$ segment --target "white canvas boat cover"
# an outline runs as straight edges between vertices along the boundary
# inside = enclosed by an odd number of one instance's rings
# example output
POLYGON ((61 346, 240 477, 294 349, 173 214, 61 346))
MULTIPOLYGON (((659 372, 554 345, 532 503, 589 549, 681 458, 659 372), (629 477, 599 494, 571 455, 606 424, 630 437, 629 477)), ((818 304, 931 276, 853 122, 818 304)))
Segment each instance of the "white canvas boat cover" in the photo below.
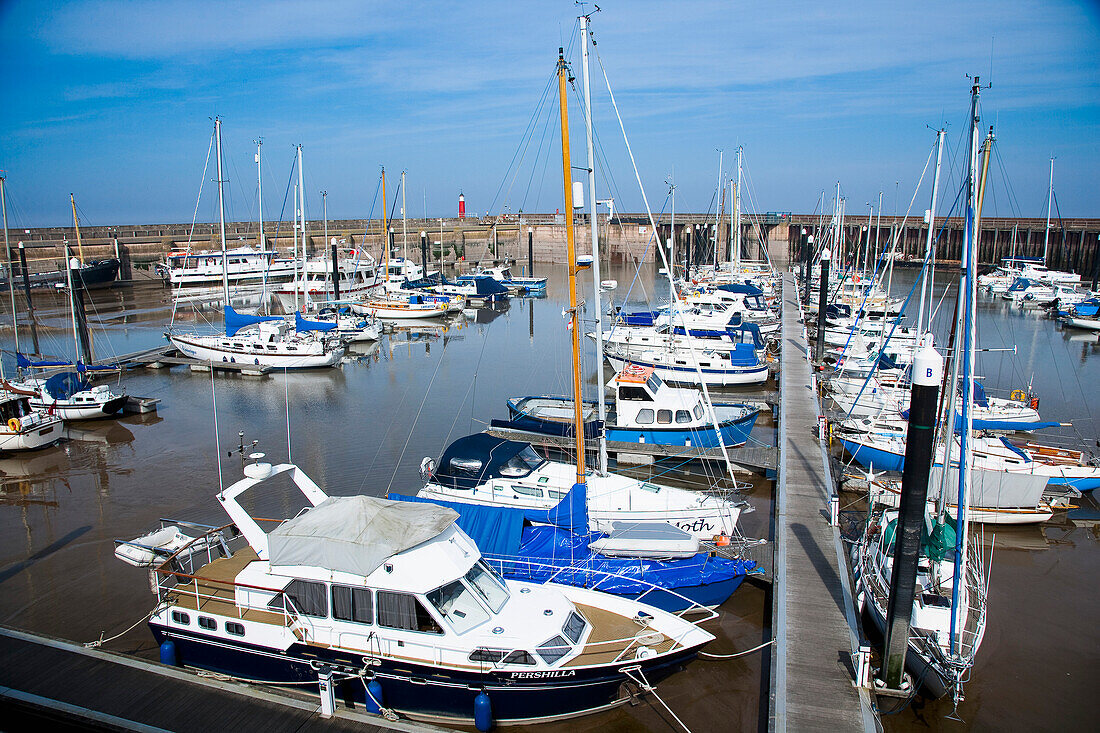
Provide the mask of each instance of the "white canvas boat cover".
POLYGON ((363 496, 330 497, 303 514, 285 522, 268 534, 269 559, 272 566, 308 566, 368 576, 391 556, 411 548, 435 537, 448 528, 459 516, 454 510, 431 504, 408 503, 363 496))
MULTIPOLYGON (((1042 497, 1048 480, 1048 476, 979 469, 973 469, 970 502, 970 506, 977 508, 998 508, 1002 509, 1035 508, 1042 497)), ((957 501, 959 474, 958 468, 952 467, 948 469, 947 481, 949 504, 957 501)), ((934 467, 930 476, 928 498, 938 498, 942 479, 942 467, 934 467)))

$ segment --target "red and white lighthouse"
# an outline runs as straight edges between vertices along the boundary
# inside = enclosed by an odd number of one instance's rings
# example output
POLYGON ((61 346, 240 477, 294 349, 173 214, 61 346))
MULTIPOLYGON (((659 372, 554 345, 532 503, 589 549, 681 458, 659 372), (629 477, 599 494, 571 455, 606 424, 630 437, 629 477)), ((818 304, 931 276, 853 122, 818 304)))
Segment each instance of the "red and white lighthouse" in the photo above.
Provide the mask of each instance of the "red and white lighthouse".
POLYGON ((458 199, 458 219, 465 219, 465 201, 464 196, 461 192, 458 199))

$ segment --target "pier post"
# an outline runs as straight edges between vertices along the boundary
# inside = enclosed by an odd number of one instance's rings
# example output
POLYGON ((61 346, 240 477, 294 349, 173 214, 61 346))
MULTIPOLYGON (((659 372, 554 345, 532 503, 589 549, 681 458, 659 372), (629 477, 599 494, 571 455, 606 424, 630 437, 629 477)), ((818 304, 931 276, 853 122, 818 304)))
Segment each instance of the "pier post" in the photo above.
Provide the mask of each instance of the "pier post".
POLYGON ((333 300, 339 301, 340 297, 340 276, 337 241, 333 236, 330 243, 333 290, 333 300))
POLYGON ((427 236, 426 231, 421 230, 420 233, 420 240, 422 259, 422 268, 424 277, 427 277, 428 270, 427 269, 427 236))
POLYGON ((900 690, 903 680, 915 591, 916 574, 925 517, 929 474, 932 462, 939 388, 943 371, 943 358, 929 342, 922 346, 914 358, 912 387, 901 492, 886 620, 883 677, 887 689, 900 690))
POLYGON ((805 253, 805 257, 803 273, 804 278, 803 281, 804 293, 803 302, 805 306, 809 307, 811 292, 811 278, 815 237, 812 233, 807 236, 807 245, 805 253))
POLYGON ((18 248, 23 287, 28 310, 34 349, 34 353, 41 354, 36 323, 34 313, 34 309, 29 279, 29 271, 27 261, 26 251, 23 241, 18 241, 18 248))
POLYGON ((826 248, 821 253, 821 270, 819 286, 819 305, 817 321, 817 328, 815 354, 815 361, 820 362, 823 356, 825 339, 826 323, 826 315, 829 285, 829 274, 831 255, 830 249, 826 248))
POLYGON ((533 227, 528 226, 527 230, 528 240, 527 239, 528 257, 528 276, 534 277, 533 261, 534 263, 533 254, 533 227))
MULTIPOLYGON (((1093 252, 1093 273, 1092 277, 1091 290, 1095 292, 1098 286, 1098 278, 1100 278, 1100 233, 1097 236, 1097 246, 1093 252)), ((19 247, 22 247, 21 242, 19 247)))

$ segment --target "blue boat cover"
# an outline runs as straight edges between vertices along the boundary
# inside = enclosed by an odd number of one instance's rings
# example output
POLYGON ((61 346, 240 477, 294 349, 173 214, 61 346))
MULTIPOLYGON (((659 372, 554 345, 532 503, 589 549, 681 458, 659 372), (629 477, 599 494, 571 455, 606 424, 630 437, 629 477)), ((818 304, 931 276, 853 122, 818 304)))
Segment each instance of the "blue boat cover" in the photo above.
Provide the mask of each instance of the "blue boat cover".
POLYGON ((508 288, 490 276, 482 274, 474 276, 472 279, 475 289, 476 295, 480 297, 496 297, 508 294, 508 288))
MULTIPOLYGON (((1031 431, 1062 426, 1057 422, 1031 422, 1007 420, 995 420, 973 419, 973 428, 977 430, 1008 431, 1031 431)), ((955 412, 955 434, 961 434, 964 428, 962 414, 955 412)), ((902 419, 908 421, 909 411, 907 408, 899 413, 902 419)))
POLYGON ((16 359, 17 367, 21 369, 40 367, 44 367, 73 366, 72 362, 63 360, 50 360, 30 361, 23 353, 16 352, 16 359))
POLYGON ((49 377, 44 384, 45 391, 55 400, 69 400, 74 394, 88 389, 89 383, 77 372, 64 372, 49 377))
POLYGON ((629 313, 620 313, 618 317, 622 319, 624 325, 633 326, 651 326, 655 324, 657 316, 659 315, 659 311, 638 311, 629 313))
POLYGON ((980 407, 988 407, 988 402, 984 388, 980 382, 974 381, 973 384, 973 398, 976 405, 980 407))
POLYGON ((759 366, 760 363, 757 357, 755 348, 752 344, 738 343, 730 354, 730 358, 731 366, 759 366))
POLYGON ((233 337, 241 328, 263 322, 282 320, 281 316, 258 316, 238 313, 232 307, 227 304, 224 308, 225 320, 225 328, 227 337, 233 337))
POLYGON ((1000 439, 1004 446, 1011 450, 1014 453, 1019 456, 1026 462, 1030 462, 1031 458, 1022 450, 1010 442, 1006 438, 1002 437, 1000 439))
MULTIPOLYGON (((500 566, 504 577, 537 582, 553 581, 583 587, 597 587, 602 591, 625 595, 637 595, 651 590, 649 584, 674 591, 731 580, 743 576, 756 567, 751 561, 713 557, 701 552, 689 558, 669 560, 609 557, 592 551, 588 545, 603 536, 601 532, 572 531, 568 528, 551 524, 532 525, 532 512, 526 510, 441 501, 394 494, 388 494, 390 500, 434 503, 454 509, 459 515, 458 526, 476 542, 483 554, 500 566)), ((569 502, 578 486, 561 503, 569 502)))
POLYGON ((718 290, 729 292, 737 294, 742 294, 752 296, 762 296, 763 292, 761 289, 752 285, 743 283, 730 283, 718 286, 718 290))
POLYGON ((329 331, 337 328, 337 322, 326 322, 312 321, 304 319, 299 312, 295 311, 295 328, 297 332, 316 331, 329 331))

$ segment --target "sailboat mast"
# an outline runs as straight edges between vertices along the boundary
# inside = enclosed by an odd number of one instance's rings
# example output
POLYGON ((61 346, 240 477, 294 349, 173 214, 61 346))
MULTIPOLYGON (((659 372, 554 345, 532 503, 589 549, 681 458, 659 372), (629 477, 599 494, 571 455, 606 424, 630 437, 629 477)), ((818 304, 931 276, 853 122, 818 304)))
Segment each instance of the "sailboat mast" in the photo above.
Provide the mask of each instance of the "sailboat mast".
POLYGON ((384 245, 384 262, 383 289, 383 294, 388 290, 389 268, 389 259, 390 251, 388 233, 387 208, 384 165, 381 170, 382 204, 382 234, 384 245))
MULTIPOLYGON (((228 261, 226 247, 226 240, 223 183, 224 185, 222 150, 221 127, 220 117, 215 117, 215 129, 218 185, 218 193, 220 232, 223 276, 223 295, 224 307, 229 308, 228 272, 227 271, 228 261)), ((74 208, 74 221, 75 219, 75 206, 74 208)))
POLYGON ((719 161, 715 200, 715 214, 716 216, 714 226, 714 269, 717 273, 719 258, 718 249, 719 251, 718 232, 719 220, 721 215, 720 210, 722 203, 722 195, 724 187, 722 183, 722 171, 724 155, 724 149, 719 149, 719 161))
POLYGON ((264 224, 262 209, 262 178, 261 155, 261 150, 263 142, 262 138, 259 138, 254 141, 257 146, 256 158, 257 170, 258 192, 258 215, 259 229, 257 246, 262 253, 265 249, 264 224))
POLYGON ((1053 190, 1053 180, 1054 158, 1053 155, 1050 159, 1050 166, 1048 196, 1048 203, 1046 221, 1046 225, 1044 233, 1044 249, 1043 264, 1047 265, 1049 250, 1049 238, 1051 214, 1053 190))
MULTIPOLYGON (((0 207, 2 213, 5 249, 7 257, 7 265, 8 287, 12 310, 15 352, 20 354, 19 338, 16 314, 16 303, 14 291, 14 270, 12 260, 12 251, 10 246, 6 202, 6 177, 0 174, 0 207)), ((2 372, 3 364, 0 358, 0 376, 3 376, 2 372)))
POLYGON ((75 234, 78 250, 78 256, 81 264, 83 265, 84 259, 82 248, 82 243, 79 228, 79 223, 76 210, 74 195, 70 192, 70 199, 74 224, 75 234))
POLYGON ((932 253, 934 244, 935 211, 937 202, 942 156, 942 145, 945 132, 942 128, 937 131, 936 145, 937 149, 937 156, 932 188, 928 220, 928 227, 926 239, 926 258, 928 262, 928 275, 922 278, 919 306, 917 313, 917 343, 914 348, 919 348, 919 342, 923 333, 926 293, 931 293, 928 297, 934 299, 934 293, 932 289, 934 282, 934 257, 932 253))
POLYGON ((299 293, 301 286, 299 274, 299 257, 304 260, 306 256, 304 188, 304 177, 302 165, 302 145, 298 143, 297 148, 298 188, 298 209, 300 225, 301 243, 301 252, 300 256, 296 245, 295 258, 295 310, 299 311, 299 293))
POLYGON ((406 184, 405 186, 406 171, 403 170, 401 174, 402 214, 403 255, 403 258, 407 261, 408 257, 407 244, 407 224, 406 201, 406 184))
MULTIPOLYGON (((579 18, 582 46, 582 70, 585 110, 586 145, 588 177, 590 225, 592 246, 593 266, 593 303, 595 318, 598 409, 598 418, 602 424, 606 421, 605 385, 603 379, 604 352, 603 347, 601 278, 598 230, 597 198, 595 184, 592 111, 589 68, 588 16, 583 15, 579 18)), ((601 431, 599 440, 598 469, 601 474, 607 472, 607 451, 605 434, 601 431)))
POLYGON ((671 225, 669 241, 669 266, 670 281, 672 288, 672 300, 679 300, 678 292, 675 284, 676 276, 675 268, 677 263, 675 247, 676 236, 675 219, 675 192, 676 188, 673 174, 670 185, 671 207, 671 225))
POLYGON ((585 485, 585 457, 581 385, 580 354, 580 324, 576 285, 576 278, 578 270, 575 243, 572 191, 572 171, 570 155, 566 86, 568 73, 564 57, 564 49, 560 47, 557 67, 559 98, 565 220, 569 282, 570 324, 571 328, 574 406, 574 428, 576 443, 576 484, 585 485))
POLYGON ((737 174, 737 182, 734 191, 733 199, 734 221, 734 261, 736 270, 740 270, 741 254, 741 196, 742 174, 742 146, 738 145, 737 174))
POLYGON ((966 287, 965 327, 963 344, 962 415, 963 423, 960 438, 960 463, 957 504, 957 523, 953 585, 952 589, 951 648, 953 653, 962 653, 960 627, 960 592, 967 576, 967 564, 969 487, 972 479, 972 450, 968 444, 972 436, 973 420, 973 394, 976 328, 975 322, 977 245, 975 235, 978 176, 978 104, 980 96, 979 78, 975 77, 972 89, 972 97, 966 220, 965 224, 964 279, 966 287))

